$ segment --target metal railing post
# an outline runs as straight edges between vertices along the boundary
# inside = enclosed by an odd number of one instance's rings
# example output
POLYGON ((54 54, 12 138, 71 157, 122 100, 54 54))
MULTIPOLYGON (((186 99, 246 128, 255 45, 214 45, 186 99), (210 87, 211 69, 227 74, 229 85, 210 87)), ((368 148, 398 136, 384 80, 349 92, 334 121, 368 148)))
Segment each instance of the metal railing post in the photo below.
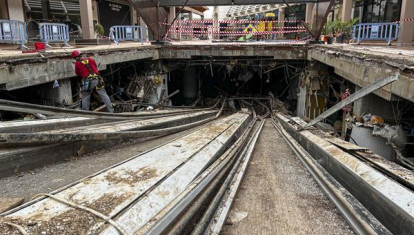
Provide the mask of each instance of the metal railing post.
POLYGON ((29 49, 24 45, 27 40, 26 25, 25 23, 21 21, 11 20, 0 20, 0 43, 20 44, 20 49, 29 49))
POLYGON ((353 39, 357 39, 358 46, 362 40, 383 40, 387 41, 388 45, 391 45, 392 41, 398 39, 399 25, 398 23, 360 23, 362 24, 358 24, 354 25, 353 39), (358 34, 356 31, 358 27, 358 34))
POLYGON ((143 46, 144 42, 143 27, 140 27, 139 29, 140 31, 140 35, 141 43, 143 46))
POLYGON ((361 30, 362 26, 360 24, 358 27, 359 29, 357 43, 359 46, 361 39, 361 30))
POLYGON ((145 41, 147 36, 145 35, 144 34, 144 30, 148 30, 142 26, 118 25, 120 26, 112 26, 110 29, 110 39, 113 40, 116 45, 118 45, 122 41, 130 41, 139 42, 143 45, 145 41))
POLYGON ((64 47, 71 47, 68 43, 70 39, 69 33, 69 29, 68 25, 64 24, 52 23, 40 23, 39 26, 40 37, 43 42, 44 42, 46 47, 51 48, 50 44, 48 43, 53 42, 62 42, 64 43, 64 47))

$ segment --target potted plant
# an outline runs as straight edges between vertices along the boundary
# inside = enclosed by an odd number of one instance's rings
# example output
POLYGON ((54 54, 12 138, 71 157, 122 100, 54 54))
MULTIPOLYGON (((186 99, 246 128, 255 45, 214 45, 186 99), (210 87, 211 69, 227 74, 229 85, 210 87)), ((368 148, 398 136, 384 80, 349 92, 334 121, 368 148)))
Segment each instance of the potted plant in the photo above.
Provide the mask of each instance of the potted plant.
POLYGON ((103 36, 104 34, 104 27, 99 23, 95 23, 94 27, 95 33, 97 36, 98 37, 103 36))
POLYGON ((335 20, 333 23, 333 28, 335 39, 336 37, 336 42, 341 43, 343 43, 344 39, 344 27, 345 23, 344 23, 340 20, 335 20))
POLYGON ((328 44, 332 44, 332 34, 333 26, 333 22, 326 22, 324 26, 323 27, 321 39, 324 42, 328 44))
POLYGON ((336 40, 336 42, 341 43, 342 43, 351 36, 352 29, 354 24, 358 22, 359 19, 357 17, 346 22, 341 22, 343 21, 339 20, 334 21, 333 26, 335 34, 336 40))
POLYGON ((354 18, 350 20, 344 24, 343 29, 344 40, 347 40, 351 38, 351 34, 352 34, 353 27, 359 20, 358 18, 354 18))

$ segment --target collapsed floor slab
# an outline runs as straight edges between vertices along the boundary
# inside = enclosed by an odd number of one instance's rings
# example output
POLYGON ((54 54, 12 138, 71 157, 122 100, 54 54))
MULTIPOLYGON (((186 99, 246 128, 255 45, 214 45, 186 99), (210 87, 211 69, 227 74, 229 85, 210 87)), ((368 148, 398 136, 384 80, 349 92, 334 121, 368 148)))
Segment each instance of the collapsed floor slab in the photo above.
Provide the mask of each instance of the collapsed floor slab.
MULTIPOLYGON (((182 180, 186 180, 187 184, 202 171, 207 164, 224 150, 226 146, 234 141, 235 136, 242 128, 247 121, 250 115, 245 113, 238 113, 218 120, 178 140, 146 153, 85 179, 70 187, 56 192, 56 196, 74 201, 79 204, 87 204, 91 207, 99 208, 108 200, 114 202, 106 208, 104 212, 112 217, 121 214, 120 219, 122 218, 122 214, 127 213, 130 205, 139 208, 150 208, 156 205, 149 201, 145 207, 145 200, 149 200, 153 197, 147 197, 150 192, 163 197, 165 201, 160 201, 156 204, 162 209, 162 203, 168 203, 181 190, 175 190, 176 187, 164 185, 176 182, 182 187, 186 187, 182 180), (181 148, 186 145, 185 149, 181 148)), ((18 220, 27 226, 27 222, 34 219, 40 222, 38 226, 25 228, 30 229, 41 229, 40 225, 47 226, 43 228, 57 229, 72 225, 76 222, 82 224, 75 229, 86 231, 96 226, 101 225, 101 221, 95 219, 90 224, 88 216, 78 216, 82 221, 72 221, 68 223, 63 219, 78 212, 65 205, 48 198, 40 198, 7 213, 6 217, 14 221, 18 220), (56 227, 58 220, 63 224, 56 227)), ((126 224, 114 219, 129 231, 134 231, 149 219, 150 214, 145 213, 139 223, 126 224)), ((156 209, 151 208, 152 213, 156 213, 156 209)))
POLYGON ((414 194, 412 190, 406 186, 400 184, 381 172, 347 152, 321 137, 308 130, 299 131, 302 125, 289 118, 282 115, 277 115, 277 118, 285 130, 331 175, 380 221, 388 230, 395 234, 408 234, 414 230, 414 208, 412 205, 414 198, 414 194))

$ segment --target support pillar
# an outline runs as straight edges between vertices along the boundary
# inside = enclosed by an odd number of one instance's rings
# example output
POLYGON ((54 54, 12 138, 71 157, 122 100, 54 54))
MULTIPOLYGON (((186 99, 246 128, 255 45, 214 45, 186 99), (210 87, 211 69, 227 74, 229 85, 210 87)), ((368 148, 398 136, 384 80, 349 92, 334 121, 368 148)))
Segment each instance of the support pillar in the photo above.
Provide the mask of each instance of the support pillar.
POLYGON ((41 0, 42 14, 42 16, 43 20, 48 21, 50 18, 50 5, 48 0, 41 0))
POLYGON ((137 16, 138 18, 137 13, 137 12, 134 7, 130 7, 131 17, 131 21, 132 25, 137 25, 138 23, 137 16))
POLYGON ((52 84, 54 84, 54 82, 43 85, 46 87, 44 88, 45 94, 45 98, 51 102, 52 103, 49 104, 54 105, 57 103, 61 104, 70 105, 73 103, 72 96, 71 84, 71 80, 70 78, 68 79, 64 79, 58 80, 58 86, 53 86, 52 88, 52 84))
POLYGON ((94 39, 95 37, 93 21, 92 1, 90 0, 81 0, 83 1, 79 1, 80 7, 81 22, 83 39, 94 39))
MULTIPOLYGON (((409 21, 405 22, 403 20, 400 24, 399 36, 397 44, 397 46, 411 46, 413 40, 414 26, 414 21, 409 21)), ((402 0, 401 13, 400 20, 414 18, 414 10, 413 12, 414 6, 414 1, 412 0, 402 0)))
POLYGON ((313 3, 307 3, 306 6, 306 13, 305 22, 311 24, 312 20, 313 20, 313 9, 315 4, 313 3))
POLYGON ((343 0, 342 11, 342 22, 346 22, 350 20, 351 20, 352 12, 352 10, 353 0, 343 0))
POLYGON ((213 17, 213 21, 212 38, 215 39, 219 39, 219 37, 217 33, 219 30, 220 32, 219 26, 221 25, 218 23, 219 17, 218 18, 219 12, 219 8, 216 6, 214 6, 213 17))
MULTIPOLYGON (((177 20, 179 20, 179 23, 177 23, 177 26, 185 25, 184 24, 182 21, 182 14, 179 14, 177 20)), ((180 40, 181 42, 182 36, 183 36, 181 32, 178 32, 176 36, 177 36, 178 40, 180 40)))
POLYGON ((96 1, 92 1, 92 7, 93 21, 99 22, 98 11, 98 3, 96 1))
MULTIPOLYGON (((173 21, 176 15, 176 8, 174 7, 170 7, 169 9, 168 20, 168 24, 171 24, 173 21)), ((168 32, 169 37, 172 39, 176 38, 176 36, 174 32, 168 32)), ((171 28, 173 30, 177 29, 176 28, 175 26, 178 24, 175 23, 174 24, 171 28)))
POLYGON ((205 34, 206 30, 204 22, 204 15, 199 16, 201 17, 201 21, 203 22, 202 24, 201 31, 204 32, 200 35, 200 39, 205 39, 209 37, 205 34))
POLYGON ((191 27, 190 28, 189 40, 192 41, 194 36, 193 31, 194 30, 192 21, 193 19, 193 13, 191 12, 189 12, 189 19, 190 23, 189 23, 191 27))
MULTIPOLYGON (((283 31, 285 16, 285 8, 279 8, 278 17, 278 22, 279 20, 278 26, 280 27, 279 30, 283 31)), ((284 34, 277 34, 277 38, 279 39, 283 39, 284 38, 284 34)))
MULTIPOLYGON (((395 119, 392 107, 392 102, 386 100, 377 96, 374 94, 369 94, 357 100, 353 103, 353 113, 359 115, 357 116, 361 116, 365 113, 369 113, 377 115, 383 118, 386 122, 389 121, 395 121, 395 119)), ((361 89, 361 87, 355 86, 355 92, 361 89)))

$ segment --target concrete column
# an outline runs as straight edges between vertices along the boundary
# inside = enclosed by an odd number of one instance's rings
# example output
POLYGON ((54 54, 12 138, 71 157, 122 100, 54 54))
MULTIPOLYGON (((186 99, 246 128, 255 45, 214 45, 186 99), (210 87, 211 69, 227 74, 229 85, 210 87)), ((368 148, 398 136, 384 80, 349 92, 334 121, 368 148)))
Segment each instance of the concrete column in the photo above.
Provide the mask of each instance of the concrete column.
POLYGON ((346 22, 350 20, 351 20, 352 12, 352 10, 353 0, 343 0, 342 11, 342 22, 346 22))
POLYGON ((14 20, 25 21, 25 17, 24 13, 23 4, 22 0, 8 0, 7 3, 9 19, 12 20, 14 20))
MULTIPOLYGON (((387 122, 388 121, 395 121, 394 115, 392 107, 392 103, 375 95, 376 94, 369 94, 354 102, 353 107, 353 113, 358 115, 359 116, 360 116, 365 113, 369 113, 380 116, 381 117, 387 122)), ((361 89, 360 87, 356 86, 355 88, 355 92, 361 89)), ((396 115, 398 115, 397 112, 396 115)))
POLYGON ((131 9, 131 19, 132 17, 131 21, 132 25, 134 25, 138 24, 137 16, 138 18, 137 12, 134 7, 129 8, 131 9))
MULTIPOLYGON (((174 7, 170 7, 169 9, 168 20, 168 24, 171 24, 173 21, 176 15, 176 8, 174 7)), ((176 37, 175 33, 171 32, 169 34, 172 39, 176 38, 176 37)), ((175 22, 173 27, 172 25, 172 29, 174 29, 177 24, 175 22)))
POLYGON ((58 85, 57 87, 53 87, 51 86, 55 83, 54 82, 46 84, 45 85, 43 91, 44 89, 45 98, 49 100, 50 100, 51 104, 53 104, 56 102, 62 104, 71 105, 73 102, 72 98, 71 81, 70 79, 60 79, 62 80, 58 80, 58 85))
POLYGON ((48 0, 41 0, 42 16, 43 20, 47 20, 46 21, 50 18, 50 5, 48 0))
POLYGON ((315 4, 313 3, 307 3, 306 6, 306 13, 305 22, 311 24, 311 23, 313 20, 313 9, 315 4))
POLYGON ((213 22, 212 38, 215 39, 219 38, 218 34, 216 32, 220 31, 219 30, 218 26, 219 27, 220 26, 218 22, 217 22, 219 19, 218 14, 219 16, 219 8, 216 6, 214 6, 213 15, 213 20, 214 24, 213 22))
POLYGON ((99 22, 98 11, 98 6, 96 1, 92 1, 92 8, 93 20, 97 22, 99 22))
MULTIPOLYGON (((401 22, 400 25, 399 37, 398 39, 397 46, 411 46, 412 40, 413 42, 414 25, 414 21, 408 21, 406 22, 401 22)), ((400 19, 402 20, 405 19, 414 18, 414 1, 412 0, 402 0, 401 13, 400 19)))
POLYGON ((81 0, 83 1, 79 1, 80 7, 81 22, 83 39, 94 39, 95 37, 93 21, 92 1, 90 0, 81 0))
POLYGON ((7 5, 7 1, 5 0, 0 0, 0 19, 5 19, 5 20, 9 19, 7 5))
POLYGON ((56 97, 59 102, 64 103, 69 105, 72 104, 72 95, 71 84, 71 80, 69 79, 63 79, 65 80, 60 80, 59 83, 60 87, 58 89, 57 93, 57 97, 56 97))
MULTIPOLYGON (((279 8, 278 19, 279 23, 278 26, 283 28, 279 28, 279 30, 283 30, 284 25, 285 15, 285 8, 279 8)), ((279 39, 283 39, 284 38, 284 34, 277 34, 277 38, 279 39)))
MULTIPOLYGON (((177 27, 178 27, 182 25, 183 25, 182 20, 181 22, 182 15, 180 14, 179 13, 176 21, 180 21, 175 24, 177 27)), ((175 35, 178 40, 181 40, 182 38, 182 34, 181 32, 177 32, 176 35, 175 35)))
POLYGON ((191 31, 189 35, 189 39, 190 41, 193 40, 193 32, 192 32, 194 28, 193 27, 193 23, 191 22, 193 19, 193 13, 191 12, 189 12, 189 19, 190 23, 188 24, 192 27, 190 27, 190 31, 191 31))

